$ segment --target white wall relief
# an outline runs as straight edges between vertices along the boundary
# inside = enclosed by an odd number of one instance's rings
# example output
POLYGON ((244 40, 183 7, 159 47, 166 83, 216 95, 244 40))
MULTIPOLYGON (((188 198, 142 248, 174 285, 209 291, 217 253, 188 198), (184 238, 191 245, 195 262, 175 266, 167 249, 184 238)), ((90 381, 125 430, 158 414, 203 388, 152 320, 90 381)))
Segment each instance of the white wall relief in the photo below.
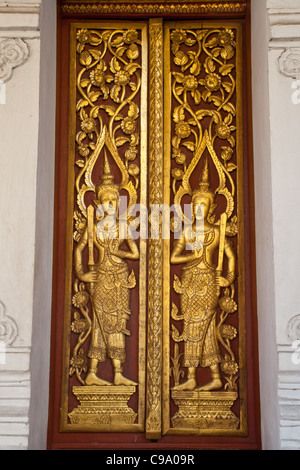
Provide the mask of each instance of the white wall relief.
POLYGON ((283 52, 279 58, 278 62, 279 66, 279 70, 282 74, 296 79, 300 77, 300 48, 289 48, 283 52))
POLYGON ((14 342, 18 334, 18 328, 16 322, 10 317, 6 315, 6 309, 4 304, 0 301, 0 343, 7 345, 12 345, 14 342))
POLYGON ((12 38, 7 38, 1 39, 0 37, 0 81, 5 82, 11 78, 13 69, 23 64, 29 57, 29 50, 28 46, 25 41, 19 38, 16 39, 12 38))

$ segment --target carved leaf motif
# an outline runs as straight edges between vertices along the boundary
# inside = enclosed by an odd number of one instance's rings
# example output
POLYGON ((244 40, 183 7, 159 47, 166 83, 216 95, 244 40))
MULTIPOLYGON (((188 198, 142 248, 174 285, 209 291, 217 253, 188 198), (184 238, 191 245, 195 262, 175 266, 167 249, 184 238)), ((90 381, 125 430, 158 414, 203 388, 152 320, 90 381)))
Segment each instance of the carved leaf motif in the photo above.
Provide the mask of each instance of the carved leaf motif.
POLYGON ((183 106, 179 106, 174 109, 173 118, 175 123, 178 123, 180 121, 184 121, 185 119, 184 107, 183 106))
POLYGON ((201 70, 201 65, 200 61, 196 59, 197 60, 194 60, 193 64, 190 69, 190 73, 196 76, 199 75, 199 74, 201 70))
POLYGON ((99 50, 89 49, 89 52, 94 59, 98 61, 101 59, 101 55, 102 55, 100 51, 99 50))
POLYGON ((137 45, 135 44, 131 44, 129 48, 127 50, 127 57, 131 60, 136 60, 139 56, 139 50, 137 45))
POLYGON ((173 325, 171 325, 172 329, 173 333, 172 331, 172 337, 173 339, 176 343, 181 342, 185 339, 180 335, 180 334, 177 328, 173 325))
POLYGON ((99 97, 102 93, 100 92, 92 92, 88 94, 89 98, 92 102, 96 102, 99 97))
POLYGON ((237 165, 233 164, 234 163, 230 163, 227 165, 227 169, 230 173, 231 172, 237 169, 237 165))
POLYGON ((136 103, 132 102, 131 102, 129 106, 128 114, 128 118, 129 117, 133 119, 137 119, 137 118, 139 114, 139 108, 136 103))
POLYGON ((88 67, 90 66, 92 62, 92 58, 91 54, 87 51, 83 51, 80 55, 80 59, 79 60, 81 65, 82 65, 87 68, 88 67))
POLYGON ((118 137, 118 139, 117 137, 115 141, 117 146, 118 147, 123 146, 126 142, 130 142, 130 139, 127 137, 118 137))
POLYGON ((212 58, 208 57, 205 62, 204 66, 207 73, 210 73, 215 72, 216 68, 215 64, 212 58))
POLYGON ((172 302, 172 307, 171 316, 174 320, 179 321, 184 319, 184 316, 182 315, 178 315, 178 307, 173 303, 172 302))
POLYGON ((122 69, 121 68, 119 61, 116 57, 113 57, 110 63, 110 68, 112 72, 113 73, 115 74, 122 69))
POLYGON ((135 275, 133 270, 128 278, 128 288, 133 289, 136 285, 136 280, 135 275))
POLYGON ((125 70, 131 75, 132 75, 140 68, 142 67, 139 64, 135 63, 129 63, 131 64, 126 65, 125 70))
POLYGON ((174 279, 173 286, 176 293, 180 294, 184 292, 184 290, 180 280, 179 279, 177 275, 174 275, 174 279))
POLYGON ((83 99, 80 99, 77 104, 76 110, 78 111, 79 110, 84 107, 88 105, 88 101, 83 99))
POLYGON ((86 88, 90 83, 90 80, 88 79, 83 79, 82 81, 81 79, 80 85, 82 88, 86 88))
POLYGON ((174 61, 176 65, 183 67, 188 61, 188 56, 183 51, 180 51, 176 52, 174 61))
POLYGON ((121 102, 120 101, 120 97, 121 85, 114 85, 111 91, 111 98, 117 103, 121 102))
POLYGON ((235 67, 235 65, 233 64, 225 64, 220 67, 219 72, 222 76, 225 76, 229 74, 235 67))

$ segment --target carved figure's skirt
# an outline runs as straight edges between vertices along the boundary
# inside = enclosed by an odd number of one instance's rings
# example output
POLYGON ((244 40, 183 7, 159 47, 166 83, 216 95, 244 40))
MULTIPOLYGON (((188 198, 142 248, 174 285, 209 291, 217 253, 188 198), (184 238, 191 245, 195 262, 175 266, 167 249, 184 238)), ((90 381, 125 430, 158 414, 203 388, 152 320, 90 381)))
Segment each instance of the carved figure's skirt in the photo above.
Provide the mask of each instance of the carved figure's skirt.
POLYGON ((105 361, 107 357, 125 362, 125 335, 130 335, 130 333, 126 328, 126 324, 130 314, 130 290, 128 287, 128 268, 126 263, 122 263, 118 266, 113 266, 107 265, 98 271, 99 273, 98 281, 91 285, 90 290, 93 308, 93 323, 91 335, 91 341, 88 356, 101 362, 105 361))
POLYGON ((185 343, 184 356, 184 361, 183 365, 186 367, 207 367, 221 362, 222 358, 219 351, 216 330, 216 315, 219 299, 219 287, 217 283, 216 274, 213 269, 203 269, 195 266, 187 267, 183 270, 181 282, 183 292, 181 295, 181 310, 184 317, 184 326, 183 335, 185 343))

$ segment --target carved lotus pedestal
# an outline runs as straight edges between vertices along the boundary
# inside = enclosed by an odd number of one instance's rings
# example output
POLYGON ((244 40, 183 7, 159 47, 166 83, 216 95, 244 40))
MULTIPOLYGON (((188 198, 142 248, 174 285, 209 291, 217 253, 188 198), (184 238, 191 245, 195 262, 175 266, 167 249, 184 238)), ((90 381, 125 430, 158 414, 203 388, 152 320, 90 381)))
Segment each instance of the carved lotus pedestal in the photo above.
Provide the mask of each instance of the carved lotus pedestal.
POLYGON ((175 403, 178 407, 178 411, 172 419, 173 428, 183 428, 192 430, 196 433, 202 430, 233 430, 238 429, 239 424, 239 420, 231 410, 232 407, 238 396, 236 392, 218 391, 211 392, 205 391, 196 390, 192 391, 172 391, 172 397, 175 403))
POLYGON ((93 426, 94 425, 111 425, 109 426, 133 424, 135 422, 137 415, 128 405, 129 400, 136 390, 136 386, 77 386, 72 389, 74 394, 81 404, 68 415, 72 424, 77 424, 93 426))

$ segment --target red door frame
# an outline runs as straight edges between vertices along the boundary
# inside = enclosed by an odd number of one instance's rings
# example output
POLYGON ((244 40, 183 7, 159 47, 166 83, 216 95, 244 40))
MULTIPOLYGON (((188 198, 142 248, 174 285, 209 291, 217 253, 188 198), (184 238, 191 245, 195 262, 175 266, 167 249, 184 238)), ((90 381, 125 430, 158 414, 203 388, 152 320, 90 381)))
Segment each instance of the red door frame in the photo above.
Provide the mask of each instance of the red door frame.
MULTIPOLYGON (((246 0, 246 8, 243 15, 230 16, 226 15, 226 19, 239 19, 244 26, 244 67, 246 71, 244 83, 244 114, 245 166, 245 230, 246 242, 245 246, 246 272, 246 307, 248 402, 248 425, 249 431, 247 437, 225 437, 165 436, 157 442, 147 441, 144 434, 64 433, 59 432, 61 382, 63 373, 62 360, 64 300, 64 262, 66 227, 66 211, 68 136, 69 103, 67 91, 69 87, 69 26, 72 21, 78 21, 79 16, 65 17, 61 14, 61 1, 58 0, 57 67, 57 104, 55 192, 54 250, 51 351, 49 417, 47 446, 49 450, 67 449, 150 450, 227 449, 255 450, 261 448, 258 355, 258 334, 256 304, 254 192, 252 132, 251 81, 251 35, 250 0, 246 0)), ((180 19, 178 15, 161 14, 164 20, 180 19)), ((94 15, 79 19, 101 20, 101 16, 94 15)), ((128 19, 141 19, 140 14, 121 17, 128 19)), ((189 15, 185 15, 185 19, 204 19, 204 17, 189 15)), ((215 18, 214 14, 205 14, 205 19, 215 18)), ((142 19, 150 18, 143 15, 142 19)))

